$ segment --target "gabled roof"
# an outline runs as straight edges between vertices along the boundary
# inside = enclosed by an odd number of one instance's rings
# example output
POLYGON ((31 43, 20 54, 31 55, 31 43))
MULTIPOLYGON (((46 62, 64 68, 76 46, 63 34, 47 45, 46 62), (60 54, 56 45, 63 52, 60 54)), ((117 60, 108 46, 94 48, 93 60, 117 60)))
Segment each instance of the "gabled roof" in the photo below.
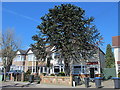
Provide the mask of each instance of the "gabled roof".
POLYGON ((33 53, 34 54, 38 53, 36 52, 38 51, 31 49, 33 48, 29 48, 26 52, 26 54, 31 50, 33 53))
POLYGON ((22 54, 20 55, 25 55, 26 54, 26 50, 24 50, 19 49, 16 51, 18 51, 22 54))
POLYGON ((26 55, 30 50, 34 53, 32 48, 30 48, 26 51, 26 55))
POLYGON ((105 56, 105 53, 99 48, 99 49, 105 56))
MULTIPOLYGON (((45 48, 46 48, 46 52, 51 52, 51 50, 53 47, 49 45, 46 45, 45 48)), ((37 50, 32 50, 34 49, 30 48, 26 51, 26 55, 29 51, 30 49, 34 54, 37 53, 37 50)))
POLYGON ((113 36, 112 39, 112 46, 115 47, 120 47, 120 36, 113 36))

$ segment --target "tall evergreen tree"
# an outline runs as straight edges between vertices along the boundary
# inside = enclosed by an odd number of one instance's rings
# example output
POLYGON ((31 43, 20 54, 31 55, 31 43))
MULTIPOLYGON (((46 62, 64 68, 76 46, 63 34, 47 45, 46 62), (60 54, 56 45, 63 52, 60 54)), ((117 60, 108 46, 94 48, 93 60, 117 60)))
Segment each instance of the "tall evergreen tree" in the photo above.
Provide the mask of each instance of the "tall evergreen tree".
POLYGON ((113 54, 111 45, 109 44, 108 43, 106 50, 106 56, 105 54, 106 62, 106 68, 114 68, 115 66, 115 59, 113 54))
POLYGON ((57 6, 56 5, 53 9, 49 9, 49 13, 44 15, 45 16, 41 17, 42 21, 42 23, 36 27, 39 29, 38 34, 33 36, 32 39, 37 42, 31 46, 33 47, 33 48, 38 50, 38 58, 45 57, 46 54, 45 51, 45 45, 55 46, 56 47, 56 51, 59 50, 61 54, 62 58, 64 58, 65 68, 67 70, 68 70, 67 68, 72 60, 79 61, 83 59, 85 59, 85 60, 93 55, 94 47, 100 44, 102 39, 102 38, 96 27, 93 23, 94 19, 93 17, 86 17, 85 14, 85 10, 82 9, 82 8, 75 6, 71 4, 62 4, 57 6), (45 55, 43 55, 44 53, 45 55))

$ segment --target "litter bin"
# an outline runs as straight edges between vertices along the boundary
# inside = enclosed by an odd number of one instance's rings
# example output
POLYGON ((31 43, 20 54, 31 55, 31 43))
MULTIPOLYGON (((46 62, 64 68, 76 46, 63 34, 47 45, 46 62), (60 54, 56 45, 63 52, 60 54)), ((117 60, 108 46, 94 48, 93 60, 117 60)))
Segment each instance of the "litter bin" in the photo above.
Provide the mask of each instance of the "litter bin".
POLYGON ((80 77, 78 76, 74 76, 73 79, 73 86, 79 85, 80 83, 80 77))
POLYGON ((31 84, 34 80, 34 75, 30 75, 29 77, 29 81, 31 84))
POLYGON ((85 87, 88 88, 89 86, 89 77, 85 77, 84 79, 85 83, 85 87))
POLYGON ((74 78, 76 85, 79 85, 80 81, 80 77, 79 76, 75 76, 74 78))
POLYGON ((102 87, 101 84, 102 77, 95 77, 95 82, 96 88, 101 88, 102 87))
POLYGON ((120 78, 116 77, 111 78, 114 80, 114 88, 119 89, 120 89, 120 78))

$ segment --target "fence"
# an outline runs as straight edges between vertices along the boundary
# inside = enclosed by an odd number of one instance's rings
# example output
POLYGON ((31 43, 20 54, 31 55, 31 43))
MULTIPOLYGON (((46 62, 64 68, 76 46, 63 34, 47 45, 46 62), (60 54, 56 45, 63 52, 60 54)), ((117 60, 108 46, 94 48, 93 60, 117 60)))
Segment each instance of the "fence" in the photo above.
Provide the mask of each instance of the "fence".
POLYGON ((101 71, 103 72, 103 76, 105 79, 109 79, 111 77, 116 77, 116 72, 115 68, 105 68, 101 71))
MULTIPOLYGON (((15 81, 23 81, 23 74, 18 74, 10 73, 6 75, 6 80, 15 81)), ((4 74, 3 77, 4 79, 4 74)))

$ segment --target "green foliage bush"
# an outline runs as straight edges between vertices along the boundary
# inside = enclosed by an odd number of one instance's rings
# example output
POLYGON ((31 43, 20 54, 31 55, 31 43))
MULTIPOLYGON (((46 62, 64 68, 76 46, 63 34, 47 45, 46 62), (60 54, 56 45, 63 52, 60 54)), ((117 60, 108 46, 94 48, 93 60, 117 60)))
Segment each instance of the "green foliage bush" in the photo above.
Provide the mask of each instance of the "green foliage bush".
POLYGON ((24 74, 24 81, 29 81, 29 77, 31 73, 31 71, 29 70, 25 73, 24 74))
POLYGON ((63 72, 61 72, 57 75, 60 76, 65 76, 65 73, 63 72))
POLYGON ((118 74, 118 77, 120 77, 120 71, 118 74))
POLYGON ((25 73, 28 75, 32 74, 31 73, 31 70, 29 70, 25 73))
POLYGON ((55 74, 51 74, 50 76, 55 76, 55 74))
POLYGON ((41 73, 45 76, 47 74, 45 73, 41 73))

